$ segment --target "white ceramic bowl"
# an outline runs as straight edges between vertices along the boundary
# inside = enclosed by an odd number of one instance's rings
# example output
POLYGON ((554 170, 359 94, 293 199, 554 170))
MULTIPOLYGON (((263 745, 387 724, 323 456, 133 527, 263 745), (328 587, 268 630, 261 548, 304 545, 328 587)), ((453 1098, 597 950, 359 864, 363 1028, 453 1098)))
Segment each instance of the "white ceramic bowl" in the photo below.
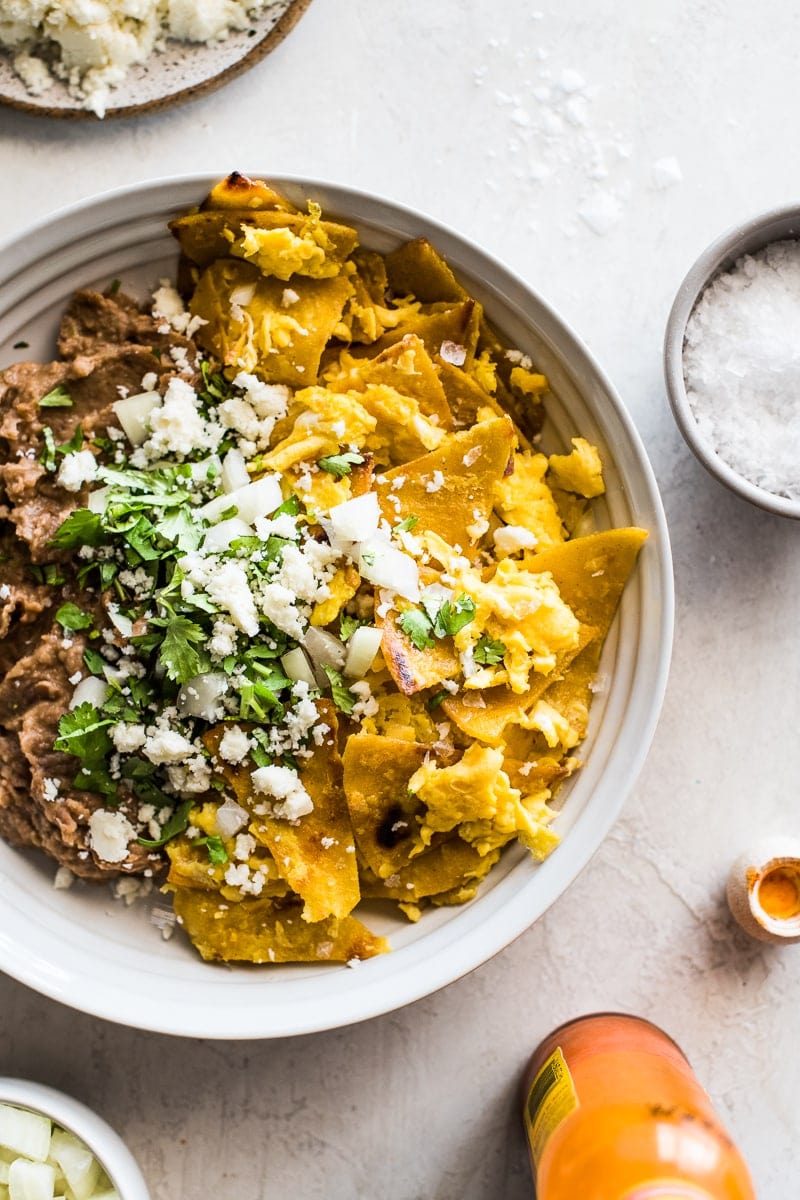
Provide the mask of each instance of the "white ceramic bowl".
MULTIPOLYGON (((548 375, 558 399, 550 404, 544 444, 563 450, 577 432, 598 445, 606 468, 607 494, 595 504, 598 526, 640 525, 651 531, 605 647, 600 675, 609 685, 595 697, 589 735, 580 755, 586 764, 563 791, 564 807, 555 824, 564 842, 540 867, 519 847, 506 852, 474 901, 462 907, 432 910, 414 926, 369 910, 363 915, 372 929, 390 936, 394 952, 351 968, 334 966, 224 967, 204 964, 181 935, 162 943, 143 904, 126 909, 105 890, 76 885, 67 892, 52 889, 54 867, 43 856, 0 845, 0 968, 37 990, 87 1012, 129 1025, 181 1035, 238 1038, 292 1035, 344 1025, 389 1011, 437 990, 484 962, 530 926, 578 875, 609 831, 645 758, 663 698, 671 646, 673 611, 672 571, 666 522, 653 474, 635 428, 611 386, 580 341, 533 291, 496 260, 439 224, 387 201, 317 181, 270 178, 300 204, 308 196, 359 227, 363 244, 382 252, 421 234, 435 243, 511 345, 527 351, 548 375)), ((160 277, 174 274, 177 249, 165 226, 169 218, 199 202, 218 176, 152 183, 87 201, 47 220, 0 251, 0 364, 24 357, 50 359, 58 320, 75 287, 106 284, 117 278, 144 298, 160 277), (13 350, 19 339, 31 349, 13 350)))
POLYGON ((687 395, 684 375, 683 352, 687 323, 703 292, 719 275, 731 269, 742 256, 756 253, 772 243, 800 237, 800 207, 794 205, 755 216, 730 229, 709 245, 692 266, 678 289, 667 323, 664 347, 664 372, 668 396, 675 420, 688 446, 708 472, 731 491, 760 508, 779 515, 800 519, 800 501, 777 495, 757 485, 733 469, 701 434, 687 395))
POLYGON ((150 1195, 138 1165, 120 1137, 105 1120, 81 1102, 46 1085, 18 1078, 0 1077, 0 1103, 6 1103, 37 1112, 51 1118, 54 1123, 74 1134, 85 1143, 99 1161, 118 1192, 121 1200, 150 1200, 150 1195))

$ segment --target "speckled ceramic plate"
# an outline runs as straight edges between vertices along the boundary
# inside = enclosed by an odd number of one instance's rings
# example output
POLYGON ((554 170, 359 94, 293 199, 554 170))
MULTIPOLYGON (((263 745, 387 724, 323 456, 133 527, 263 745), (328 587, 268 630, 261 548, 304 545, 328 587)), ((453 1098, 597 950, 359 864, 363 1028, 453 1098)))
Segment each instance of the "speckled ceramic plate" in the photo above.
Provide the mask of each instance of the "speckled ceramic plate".
MULTIPOLYGON (((145 63, 131 67, 123 83, 112 91, 106 118, 151 112, 189 100, 214 90, 259 62, 283 40, 309 6, 312 0, 277 0, 266 12, 253 18, 245 30, 233 32, 223 41, 208 46, 169 40, 164 51, 154 55, 145 63)), ((64 83, 58 81, 41 96, 32 96, 14 70, 10 53, 3 51, 0 55, 0 102, 21 110, 48 117, 98 120, 95 114, 70 95, 64 83)))
MULTIPOLYGON (((322 182, 271 178, 296 204, 314 198, 327 214, 355 224, 364 246, 385 253, 411 237, 426 236, 441 250, 509 343, 531 354, 550 379, 554 393, 543 435, 545 447, 564 450, 578 432, 599 446, 608 490, 593 506, 598 527, 641 525, 650 532, 604 648, 587 739, 580 749, 584 765, 559 794, 564 805, 554 824, 564 841, 541 866, 519 847, 509 847, 470 904, 426 911, 415 925, 368 904, 357 910, 371 930, 390 939, 392 953, 349 966, 304 964, 258 967, 204 964, 181 933, 162 942, 145 901, 126 909, 106 888, 76 883, 68 892, 53 889, 54 864, 38 853, 17 851, 0 841, 0 968, 45 994, 97 1016, 164 1033, 229 1039, 300 1034, 353 1023, 399 1007, 449 984, 496 953, 531 925, 577 876, 608 833, 645 758, 664 695, 671 647, 673 604, 671 557, 663 508, 645 450, 619 398, 582 343, 538 295, 499 262, 440 224, 382 199, 322 182)), ((177 267, 177 248, 166 222, 203 198, 217 177, 170 180, 116 192, 57 213, 0 249, 0 364, 53 357, 59 319, 73 290, 119 279, 124 290, 143 299, 177 267)))

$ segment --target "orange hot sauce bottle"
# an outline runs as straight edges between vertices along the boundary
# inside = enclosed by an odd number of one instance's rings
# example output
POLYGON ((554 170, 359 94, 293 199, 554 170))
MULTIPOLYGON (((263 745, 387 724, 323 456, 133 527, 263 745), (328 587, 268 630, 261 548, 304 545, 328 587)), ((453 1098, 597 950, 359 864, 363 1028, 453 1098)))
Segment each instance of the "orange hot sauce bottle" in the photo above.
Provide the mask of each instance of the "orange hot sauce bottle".
POLYGON ((710 1101, 678 1046, 662 1031, 645 1020, 620 1014, 600 1014, 580 1018, 560 1027, 539 1045, 530 1062, 525 1080, 523 1116, 529 1142, 537 1200, 755 1200, 754 1188, 744 1161, 716 1117, 710 1101))

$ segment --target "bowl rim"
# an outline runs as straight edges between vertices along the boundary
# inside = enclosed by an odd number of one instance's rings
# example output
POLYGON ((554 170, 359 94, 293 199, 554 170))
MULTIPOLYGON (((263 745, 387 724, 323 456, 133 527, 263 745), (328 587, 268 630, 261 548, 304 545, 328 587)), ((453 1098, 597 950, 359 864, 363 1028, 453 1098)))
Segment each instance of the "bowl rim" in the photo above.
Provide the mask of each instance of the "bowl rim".
POLYGON ((755 253, 776 241, 792 240, 792 233, 769 233, 774 226, 795 224, 794 240, 800 239, 800 203, 774 208, 754 215, 728 228, 705 248, 690 267, 678 288, 667 319, 663 349, 663 366, 667 395, 674 418, 687 445, 704 468, 733 493, 768 512, 800 520, 800 501, 779 496, 755 484, 728 465, 701 436, 688 399, 683 368, 683 349, 688 321, 700 297, 717 276, 746 254, 755 253))
POLYGON ((15 1076, 0 1076, 0 1102, 39 1113, 82 1140, 99 1161, 122 1200, 150 1200, 150 1194, 138 1163, 120 1136, 105 1119, 87 1105, 72 1096, 49 1085, 15 1076))
MULTIPOLYGON (((45 995, 111 1021, 178 1036, 236 1039, 290 1036, 344 1026, 395 1010, 432 993, 474 970, 516 939, 563 894, 599 848, 619 814, 643 764, 658 722, 668 677, 674 619, 674 583, 667 521, 653 471, 636 427, 613 386, 582 341, 548 303, 498 257, 423 212, 369 192, 330 181, 266 173, 274 185, 310 195, 321 192, 341 199, 340 216, 346 216, 348 202, 361 212, 350 217, 356 225, 369 221, 395 236, 390 217, 433 239, 455 266, 495 291, 506 302, 524 312, 526 302, 539 312, 528 321, 532 334, 547 328, 558 333, 558 351, 585 403, 589 384, 600 391, 612 414, 607 419, 620 427, 634 462, 640 514, 645 508, 650 532, 648 579, 652 587, 652 609, 640 611, 637 658, 631 686, 639 703, 627 706, 615 735, 616 776, 613 789, 607 784, 602 804, 587 801, 582 817, 565 839, 568 856, 557 853, 537 869, 545 878, 539 889, 547 896, 529 895, 536 876, 521 884, 499 914, 489 903, 480 926, 465 931, 463 922, 447 945, 448 954, 426 952, 387 987, 384 980, 369 977, 369 962, 358 970, 359 986, 340 989, 323 1013, 314 1004, 277 1002, 258 1011, 242 1002, 234 1021, 220 1021, 219 1011, 209 1001, 179 1008, 172 1000, 144 1011, 141 1005, 120 1005, 119 996, 95 987, 77 997, 72 983, 58 980, 30 955, 4 956, 0 968, 45 995), (618 741, 623 740, 625 755, 618 755, 618 741)), ((114 207, 134 201, 145 213, 158 196, 165 207, 177 209, 198 201, 227 171, 181 175, 142 182, 94 195, 50 215, 10 239, 0 251, 5 268, 0 290, 12 281, 16 272, 38 265, 70 235, 85 234, 87 221, 96 218, 92 231, 120 223, 112 219, 114 207)), ((599 779, 591 796, 603 787, 599 779)))

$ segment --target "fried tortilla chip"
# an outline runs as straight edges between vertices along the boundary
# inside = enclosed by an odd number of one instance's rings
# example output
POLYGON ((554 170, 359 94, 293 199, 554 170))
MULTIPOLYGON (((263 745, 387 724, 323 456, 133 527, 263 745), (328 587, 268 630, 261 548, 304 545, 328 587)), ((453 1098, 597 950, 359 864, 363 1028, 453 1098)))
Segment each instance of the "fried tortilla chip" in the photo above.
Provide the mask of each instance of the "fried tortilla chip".
POLYGON ((302 388, 316 382, 322 352, 340 316, 352 286, 345 277, 315 280, 300 278, 293 280, 292 292, 297 298, 288 307, 283 305, 284 285, 280 280, 263 278, 255 266, 232 259, 221 259, 212 263, 201 275, 190 304, 190 312, 207 322, 197 332, 197 341, 226 366, 251 371, 266 381, 302 388))
POLYGON ((394 329, 388 331, 370 347, 359 347, 353 353, 381 352, 411 333, 419 337, 431 357, 440 353, 443 343, 451 342, 465 349, 465 364, 470 365, 474 359, 478 340, 482 307, 475 301, 470 299, 457 304, 431 305, 424 309, 413 306, 402 309, 402 319, 394 329))
POLYGON ((451 546, 461 548, 461 553, 468 554, 475 543, 474 529, 487 520, 493 506, 495 485, 504 475, 513 456, 514 430, 508 417, 490 419, 450 437, 443 446, 422 457, 386 472, 378 493, 383 514, 392 525, 412 515, 419 519, 414 531, 415 536, 430 529, 451 546))
POLYGON ((411 294, 424 303, 447 301, 459 302, 470 298, 465 289, 461 286, 444 258, 426 238, 419 238, 408 242, 385 256, 386 271, 389 284, 395 294, 404 296, 411 294))
POLYGON ((299 906, 265 899, 248 899, 234 905, 200 891, 180 888, 174 894, 174 906, 179 922, 204 959, 210 961, 265 963, 339 961, 369 958, 389 950, 386 939, 374 935, 355 917, 333 918, 311 923, 302 918, 299 906))
POLYGON ((485 390, 474 378, 458 367, 436 355, 434 361, 438 369, 440 381, 457 428, 469 428, 477 422, 482 410, 489 408, 499 417, 507 415, 493 395, 485 390))
POLYGON ((365 884, 363 890, 366 899, 391 899, 402 902, 415 902, 440 895, 462 887, 467 888, 458 903, 462 903, 474 896, 477 886, 500 858, 500 851, 496 850, 482 856, 476 849, 456 836, 422 853, 407 865, 399 868, 390 875, 365 884))
POLYGON ((414 334, 408 334, 373 359, 350 358, 349 368, 327 378, 328 387, 335 391, 362 391, 371 384, 386 385, 418 401, 420 411, 427 416, 433 416, 442 429, 453 428, 452 414, 435 366, 421 339, 414 334))
POLYGON ((340 273, 345 260, 357 244, 358 237, 355 229, 327 221, 317 220, 307 214, 285 211, 224 208, 207 210, 180 217, 170 223, 169 228, 187 258, 203 269, 215 260, 233 256, 251 259, 265 274, 274 275, 285 283, 295 275, 328 278, 340 273))
POLYGON ((296 214, 297 210, 286 198, 265 181, 252 179, 238 172, 233 172, 223 180, 216 184, 201 205, 201 211, 212 210, 273 210, 296 214))
POLYGON ((408 795, 408 781, 431 752, 432 746, 362 733, 348 739, 343 756, 344 776, 344 790, 359 854, 380 880, 395 873, 411 861, 413 851, 421 846, 417 817, 422 810, 418 800, 408 795))
POLYGON ((421 650, 416 648, 410 639, 401 629, 393 612, 389 612, 383 620, 381 648, 385 662, 399 690, 406 695, 412 695, 426 688, 440 685, 444 680, 454 678, 461 673, 461 664, 450 637, 437 640, 433 647, 421 650))

